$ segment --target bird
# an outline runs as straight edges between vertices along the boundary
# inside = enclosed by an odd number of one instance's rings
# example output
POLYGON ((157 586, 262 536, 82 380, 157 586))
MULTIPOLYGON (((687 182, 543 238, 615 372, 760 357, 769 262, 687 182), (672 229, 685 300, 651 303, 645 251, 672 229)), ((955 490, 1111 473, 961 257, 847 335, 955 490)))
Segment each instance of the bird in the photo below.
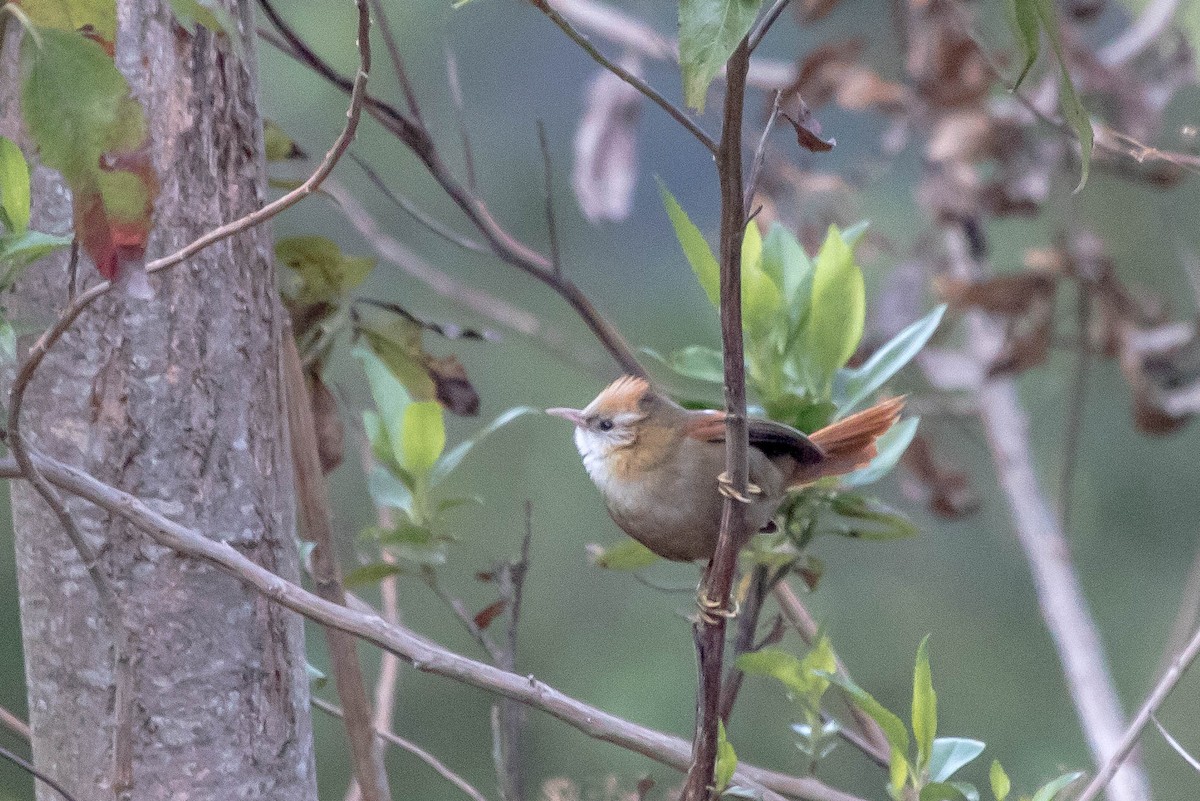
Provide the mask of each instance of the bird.
POLYGON ((685 409, 640 377, 625 375, 613 382, 583 409, 549 408, 546 412, 574 423, 574 440, 587 473, 601 492, 610 516, 623 531, 656 554, 669 560, 686 562, 713 558, 719 536, 723 497, 731 497, 745 504, 747 524, 736 549, 743 547, 754 532, 773 529, 773 518, 789 492, 828 476, 842 475, 866 464, 877 454, 876 442, 898 419, 904 405, 904 397, 890 398, 808 435, 784 424, 756 417, 749 417, 749 484, 746 494, 735 493, 725 469, 725 412, 685 409))

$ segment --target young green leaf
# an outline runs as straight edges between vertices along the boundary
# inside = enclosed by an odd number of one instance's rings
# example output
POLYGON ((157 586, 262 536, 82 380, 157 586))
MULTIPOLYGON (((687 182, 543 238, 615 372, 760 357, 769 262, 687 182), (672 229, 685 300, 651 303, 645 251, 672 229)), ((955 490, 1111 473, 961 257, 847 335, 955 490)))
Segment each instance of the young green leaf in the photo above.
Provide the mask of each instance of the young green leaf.
POLYGON ((662 201, 674 228, 677 239, 703 290, 714 307, 718 307, 720 301, 719 276, 719 264, 709 245, 698 228, 693 224, 686 213, 667 188, 660 178, 658 184, 662 201))
POLYGON ((6 318, 0 324, 0 358, 7 360, 16 358, 16 334, 13 326, 6 318))
POLYGON ((310 688, 314 690, 321 690, 327 682, 327 676, 321 671, 310 663, 306 661, 305 666, 306 675, 308 679, 310 688))
POLYGON ((834 380, 833 400, 838 409, 838 418, 843 417, 851 413, 902 368, 910 362, 931 338, 941 321, 947 307, 943 304, 938 306, 919 320, 908 326, 876 351, 858 368, 844 368, 838 371, 834 380))
POLYGON ((959 790, 966 799, 966 801, 980 801, 980 793, 977 787, 972 783, 961 781, 950 781, 949 784, 959 790))
POLYGON ((1068 68, 1053 0, 1035 0, 1038 16, 1055 53, 1060 68, 1059 99, 1060 110, 1064 118, 1072 127, 1080 143, 1081 155, 1081 180, 1072 193, 1077 193, 1082 190, 1088 179, 1094 136, 1091 120, 1075 90, 1068 68))
POLYGON ((758 650, 740 655, 736 661, 737 668, 748 675, 761 675, 773 677, 784 684, 793 695, 802 696, 810 692, 813 688, 815 680, 819 680, 827 686, 828 680, 825 676, 811 674, 798 657, 780 648, 774 647, 765 647, 758 650))
POLYGON ((862 220, 841 231, 841 237, 848 247, 852 250, 856 248, 870 227, 870 220, 862 220))
POLYGON ((868 498, 855 493, 841 492, 832 499, 830 506, 833 512, 850 519, 849 523, 833 530, 835 533, 850 537, 871 540, 890 540, 910 537, 918 534, 918 529, 907 517, 876 498, 868 498))
POLYGON ((194 35, 197 31, 197 25, 201 26, 216 34, 221 34, 236 40, 232 35, 236 33, 237 27, 233 17, 223 6, 211 0, 169 0, 172 11, 181 27, 187 28, 194 35))
POLYGON ((991 788, 995 801, 1005 801, 1011 789, 1011 783, 1007 774, 1001 764, 998 760, 993 760, 990 769, 989 776, 991 788))
POLYGON ((436 402, 424 401, 409 404, 405 411, 401 433, 401 445, 403 453, 402 465, 417 477, 425 476, 434 465, 443 452, 445 445, 445 432, 442 408, 436 402))
POLYGON ((909 747, 909 736, 904 724, 899 717, 887 709, 851 679, 828 671, 821 674, 833 684, 845 691, 853 703, 878 723, 893 750, 893 757, 907 755, 909 747))
POLYGON ((588 546, 589 560, 596 566, 604 569, 628 571, 638 570, 653 564, 659 561, 659 557, 639 542, 627 539, 606 547, 593 544, 588 546))
POLYGON ((741 258, 743 315, 745 327, 753 338, 762 338, 778 325, 777 316, 783 304, 783 297, 779 288, 762 267, 763 242, 757 224, 752 221, 747 226, 744 234, 741 258))
POLYGON ((877 454, 868 465, 842 477, 842 484, 847 487, 856 488, 868 485, 880 479, 892 470, 910 444, 917 430, 920 418, 914 417, 899 421, 877 440, 877 454))
POLYGON ((952 784, 939 782, 930 782, 923 787, 919 795, 920 801, 968 801, 966 795, 957 787, 952 784))
POLYGON ((401 510, 411 518, 413 511, 413 496, 412 491, 401 478, 390 470, 380 465, 376 465, 372 470, 368 479, 368 490, 376 506, 401 510))
POLYGON ((789 316, 793 325, 799 323, 808 310, 814 268, 811 261, 794 235, 780 224, 773 223, 763 243, 762 252, 762 269, 778 287, 789 310, 789 316))
POLYGON ((502 413, 490 423, 475 434, 472 438, 465 440, 445 453, 432 468, 429 475, 429 482, 431 486, 437 486, 454 470, 475 446, 485 438, 518 417, 539 411, 529 407, 520 406, 512 408, 502 413))
POLYGON ((359 567, 349 572, 344 579, 344 585, 348 588, 375 584, 390 576, 401 574, 407 572, 407 568, 397 563, 378 562, 359 567))
POLYGON ((914 674, 912 705, 912 726, 917 748, 917 770, 922 771, 928 766, 933 742, 936 734, 937 716, 936 696, 932 683, 928 649, 928 634, 921 642, 917 651, 914 674))
POLYGON ((116 6, 112 0, 21 0, 20 5, 34 25, 73 33, 85 29, 90 31, 98 39, 110 45, 114 42, 116 29, 116 6))
POLYGON ((364 423, 374 451, 381 462, 398 467, 405 463, 402 448, 402 426, 406 409, 413 402, 405 388, 384 362, 369 349, 360 345, 352 349, 352 354, 362 362, 378 414, 373 418, 364 411, 364 423))
POLYGON ((21 233, 0 237, 0 266, 5 272, 0 280, 0 289, 7 289, 16 279, 24 268, 35 261, 59 249, 70 246, 72 238, 68 236, 58 236, 31 230, 26 230, 21 233))
POLYGON ((930 780, 939 782, 948 781, 958 770, 978 757, 986 747, 984 742, 972 739, 952 737, 942 737, 934 740, 931 748, 928 769, 930 780))
POLYGON ((703 346, 693 345, 673 352, 668 361, 669 367, 675 372, 683 376, 708 383, 723 384, 724 378, 724 370, 723 357, 719 350, 703 346))
POLYGON ((1037 6, 1038 0, 1012 0, 1012 5, 1010 18, 1022 47, 1023 63, 1019 74, 1012 88, 1014 92, 1018 90, 1038 56, 1040 43, 1040 30, 1037 6))
POLYGON ((836 370, 844 365, 854 352, 862 336, 865 318, 865 290, 864 279, 851 250, 835 226, 831 226, 827 237, 818 254, 815 264, 810 308, 800 340, 804 358, 809 366, 810 378, 820 384, 811 388, 825 394, 836 370))
POLYGON ((365 281, 376 264, 376 260, 371 257, 353 257, 345 255, 337 244, 326 237, 308 235, 285 238, 276 242, 275 251, 277 260, 295 272, 301 281, 295 299, 303 303, 337 300, 345 296, 347 292, 365 281))
POLYGON ((1074 772, 1060 776, 1044 785, 1034 793, 1032 801, 1053 801, 1059 793, 1069 785, 1076 781, 1084 775, 1082 772, 1074 772))
POLYGON ((708 86, 725 64, 741 40, 750 30, 757 16, 762 0, 679 0, 679 54, 685 103, 703 113, 708 86))
POLYGON ((14 142, 0 135, 0 221, 11 234, 20 234, 26 231, 30 216, 30 180, 28 166, 20 149, 14 142))
POLYGON ((737 766, 738 760, 734 749, 727 739, 724 724, 718 720, 718 742, 716 760, 714 768, 714 784, 717 794, 722 793, 728 787, 737 766))

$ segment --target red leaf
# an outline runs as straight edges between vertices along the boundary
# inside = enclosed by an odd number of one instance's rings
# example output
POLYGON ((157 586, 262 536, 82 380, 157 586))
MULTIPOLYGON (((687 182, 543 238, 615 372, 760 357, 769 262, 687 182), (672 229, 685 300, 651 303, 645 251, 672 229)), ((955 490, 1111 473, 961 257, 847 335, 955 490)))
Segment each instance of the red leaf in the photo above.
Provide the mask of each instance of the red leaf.
POLYGON ((488 628, 495 619, 507 606, 507 600, 501 599, 486 607, 474 616, 474 622, 477 627, 482 630, 488 628))

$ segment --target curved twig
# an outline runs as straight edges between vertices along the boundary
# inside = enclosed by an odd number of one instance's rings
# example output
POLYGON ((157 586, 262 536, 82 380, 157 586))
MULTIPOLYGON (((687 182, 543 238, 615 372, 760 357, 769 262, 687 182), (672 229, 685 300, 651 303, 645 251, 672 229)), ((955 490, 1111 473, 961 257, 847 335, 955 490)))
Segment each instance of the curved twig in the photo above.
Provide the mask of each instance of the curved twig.
POLYGON ((31 763, 8 749, 0 746, 0 757, 9 761, 53 789, 68 801, 76 801, 75 797, 71 794, 57 782, 38 769, 31 763))

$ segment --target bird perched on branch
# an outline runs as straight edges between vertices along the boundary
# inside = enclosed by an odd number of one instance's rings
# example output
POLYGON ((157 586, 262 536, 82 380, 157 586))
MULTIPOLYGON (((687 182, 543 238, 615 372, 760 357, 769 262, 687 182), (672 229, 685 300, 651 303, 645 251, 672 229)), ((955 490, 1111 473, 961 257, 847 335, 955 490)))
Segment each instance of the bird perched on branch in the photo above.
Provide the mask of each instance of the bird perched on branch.
POLYGON ((904 405, 902 397, 886 400, 808 435, 783 424, 758 418, 749 418, 749 484, 747 496, 736 495, 725 471, 725 412, 688 410, 656 391, 644 379, 626 376, 609 385, 585 409, 553 408, 546 411, 575 424, 575 442, 588 474, 601 491, 611 517, 629 535, 663 558, 679 561, 710 559, 716 550, 724 495, 747 504, 747 534, 736 545, 740 549, 752 533, 768 527, 787 493, 827 476, 840 475, 867 464, 876 454, 876 440, 896 422, 904 405))

